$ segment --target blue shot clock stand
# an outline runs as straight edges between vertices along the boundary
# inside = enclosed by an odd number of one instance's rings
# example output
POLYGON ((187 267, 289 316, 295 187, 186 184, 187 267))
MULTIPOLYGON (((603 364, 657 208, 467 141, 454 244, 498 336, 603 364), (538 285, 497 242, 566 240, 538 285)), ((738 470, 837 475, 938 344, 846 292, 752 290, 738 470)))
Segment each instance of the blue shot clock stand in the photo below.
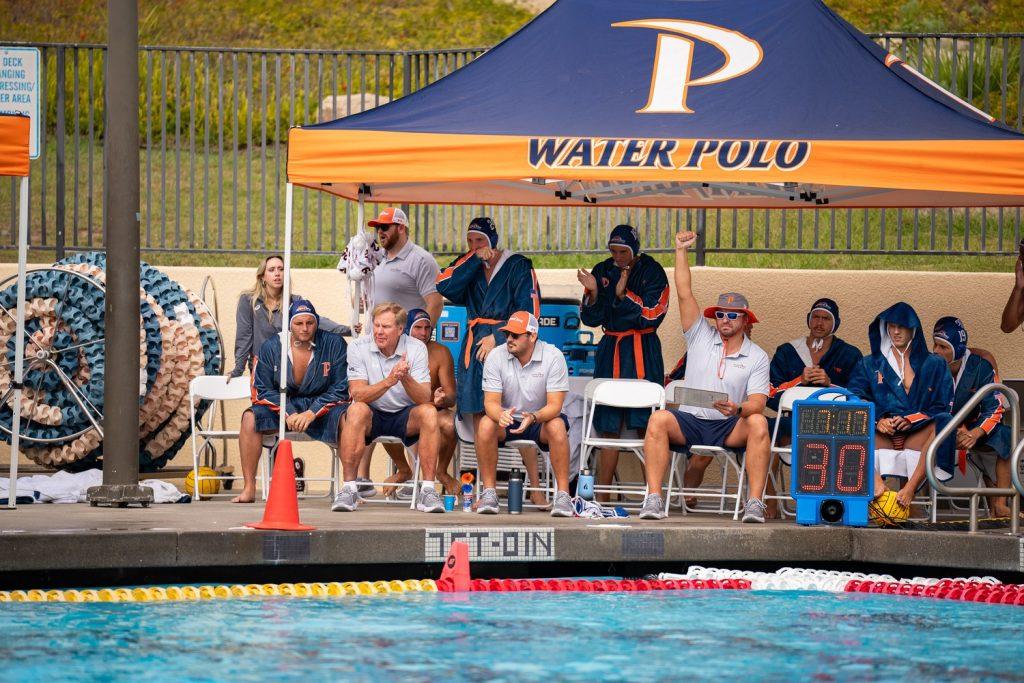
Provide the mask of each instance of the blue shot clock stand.
POLYGON ((791 494, 796 502, 796 522, 802 525, 868 526, 868 505, 873 498, 874 478, 874 434, 875 430, 874 403, 863 401, 844 389, 837 387, 828 387, 816 392, 806 399, 794 402, 792 416, 792 443, 791 494))

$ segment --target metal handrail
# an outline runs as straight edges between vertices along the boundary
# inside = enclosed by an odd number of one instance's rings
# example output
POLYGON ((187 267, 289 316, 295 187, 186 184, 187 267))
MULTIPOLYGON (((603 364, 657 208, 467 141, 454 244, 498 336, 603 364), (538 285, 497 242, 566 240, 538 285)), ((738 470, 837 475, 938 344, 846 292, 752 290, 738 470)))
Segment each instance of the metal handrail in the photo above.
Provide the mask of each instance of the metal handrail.
POLYGON ((1010 462, 1011 466, 1011 478, 1013 485, 1020 494, 1024 496, 1024 484, 1021 479, 1019 468, 1021 458, 1024 453, 1024 440, 1021 440, 1013 451, 1010 462))
POLYGON ((978 500, 981 495, 1011 497, 1011 533, 1015 534, 1019 532, 1020 495, 1024 493, 1017 470, 1017 465, 1021 452, 1017 442, 1020 428, 1020 413, 1019 398, 1016 392, 1002 383, 990 383, 978 390, 954 416, 944 428, 937 433, 925 452, 927 478, 934 490, 949 496, 970 496, 970 514, 969 531, 973 533, 977 532, 978 518, 977 514, 978 500), (938 480, 934 472, 936 455, 939 444, 952 435, 960 424, 965 421, 984 398, 990 394, 997 391, 1005 396, 1010 405, 1011 415, 1011 445, 1013 449, 1013 457, 1011 461, 1013 479, 1015 488, 1004 489, 979 487, 949 487, 938 480))

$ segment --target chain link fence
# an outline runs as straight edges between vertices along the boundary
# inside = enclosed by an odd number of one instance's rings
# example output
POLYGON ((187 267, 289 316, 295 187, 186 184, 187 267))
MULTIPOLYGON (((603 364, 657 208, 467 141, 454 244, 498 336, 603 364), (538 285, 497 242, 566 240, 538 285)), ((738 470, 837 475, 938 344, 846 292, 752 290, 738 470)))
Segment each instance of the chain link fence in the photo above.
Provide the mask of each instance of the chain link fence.
MULTIPOLYGON (((281 250, 287 128, 335 118, 381 104, 424 87, 483 54, 484 48, 401 52, 147 47, 140 48, 141 234, 143 251, 240 253, 281 250)), ((708 210, 704 225, 706 253, 782 253, 1003 255, 1015 252, 1021 231, 1021 209, 926 209, 708 210)), ((64 251, 103 249, 104 201, 104 175, 104 103, 106 51, 103 45, 37 44, 42 58, 43 91, 41 156, 32 165, 31 248, 64 251)), ((643 227, 647 250, 667 249, 676 230, 697 228, 697 209, 654 209, 415 206, 409 208, 414 240, 436 254, 457 253, 462 247, 464 226, 473 215, 492 214, 514 249, 528 253, 603 252, 608 228, 625 221, 643 227)), ((1020 131, 1024 122, 1024 34, 885 34, 872 36, 881 45, 947 89, 1020 131)), ((354 203, 323 193, 297 187, 294 206, 296 254, 339 253, 356 227, 354 203)), ((13 180, 0 182, 0 240, 15 246, 17 229, 13 180)))

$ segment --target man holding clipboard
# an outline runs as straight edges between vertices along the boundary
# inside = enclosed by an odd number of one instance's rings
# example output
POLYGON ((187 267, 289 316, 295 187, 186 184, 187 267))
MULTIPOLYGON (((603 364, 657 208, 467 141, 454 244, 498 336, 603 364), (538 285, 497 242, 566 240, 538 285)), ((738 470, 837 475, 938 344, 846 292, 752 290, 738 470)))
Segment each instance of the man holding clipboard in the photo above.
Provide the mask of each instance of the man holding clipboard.
MULTIPOLYGON (((679 410, 661 410, 652 415, 645 438, 644 448, 648 491, 640 515, 641 519, 660 519, 666 516, 661 491, 672 448, 690 444, 745 449, 746 469, 749 491, 742 522, 764 523, 766 509, 762 499, 769 461, 770 441, 767 423, 763 413, 769 393, 769 356, 743 333, 747 322, 756 323, 757 319, 740 293, 723 293, 717 303, 701 312, 692 292, 688 250, 698 238, 694 232, 677 233, 674 278, 681 322, 687 344, 688 360, 684 388, 723 393, 728 397, 713 402, 710 408, 681 405, 679 410)), ((711 458, 692 456, 687 469, 703 472, 711 458)))

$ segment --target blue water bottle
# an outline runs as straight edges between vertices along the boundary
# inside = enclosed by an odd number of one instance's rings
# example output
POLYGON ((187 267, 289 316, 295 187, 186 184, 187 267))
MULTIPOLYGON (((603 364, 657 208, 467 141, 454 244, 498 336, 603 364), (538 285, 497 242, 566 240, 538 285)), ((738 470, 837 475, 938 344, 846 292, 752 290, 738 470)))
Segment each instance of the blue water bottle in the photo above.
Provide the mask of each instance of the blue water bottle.
POLYGON ((593 500, 594 496, 594 479, 589 469, 584 469, 578 478, 577 487, 577 494, 585 500, 593 500))
POLYGON ((510 514, 521 514, 523 503, 523 495, 524 481, 522 472, 514 468, 510 473, 508 483, 508 510, 510 514))

